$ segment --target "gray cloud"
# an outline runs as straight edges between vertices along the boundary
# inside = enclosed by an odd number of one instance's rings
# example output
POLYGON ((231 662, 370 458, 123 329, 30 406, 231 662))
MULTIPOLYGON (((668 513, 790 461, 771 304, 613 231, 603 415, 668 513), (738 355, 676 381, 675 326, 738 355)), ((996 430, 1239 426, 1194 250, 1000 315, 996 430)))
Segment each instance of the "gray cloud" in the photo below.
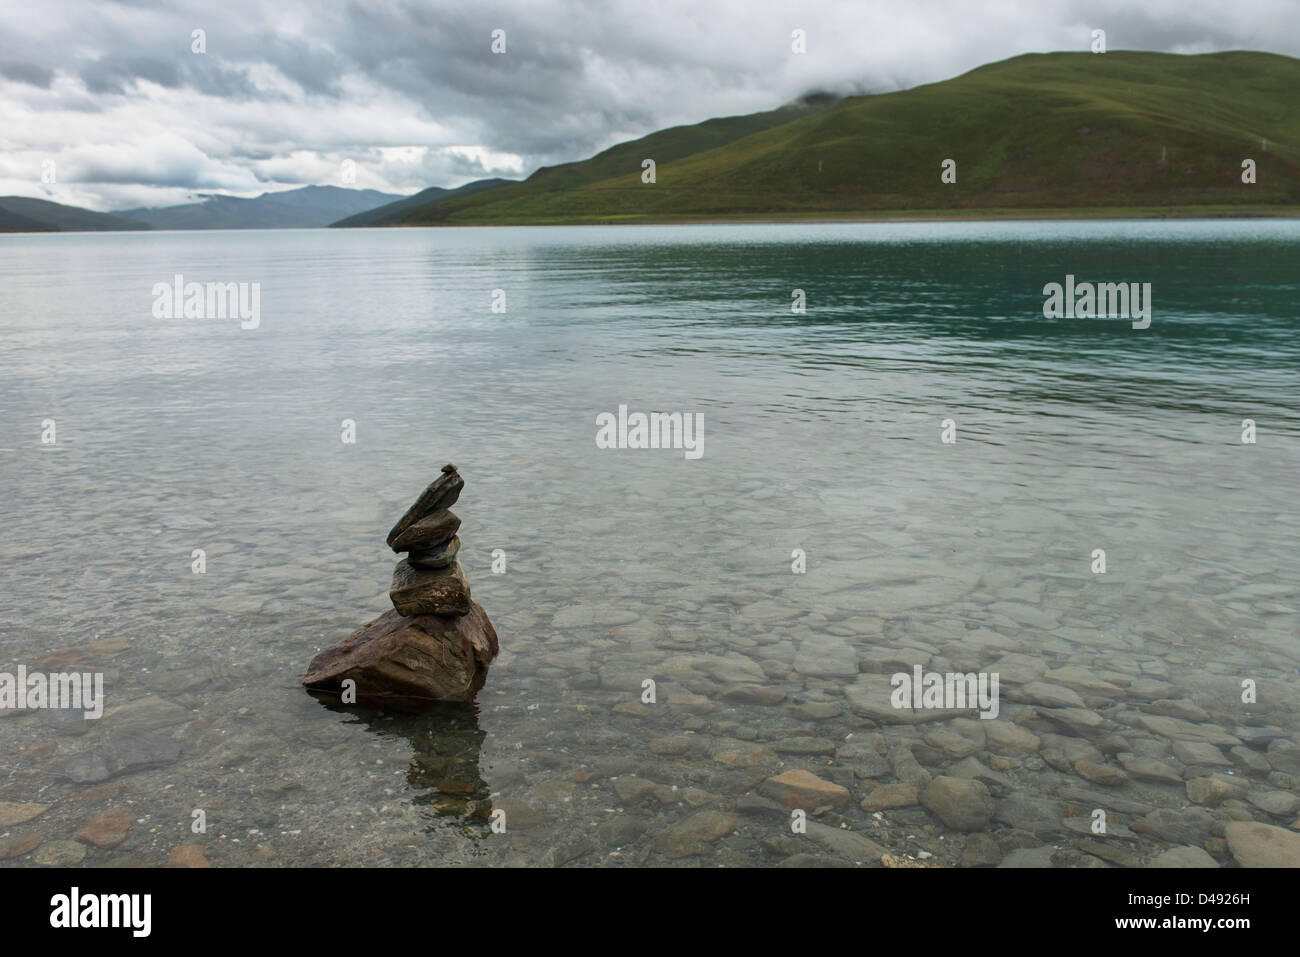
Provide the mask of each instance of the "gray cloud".
POLYGON ((52 68, 36 64, 13 60, 0 60, 0 76, 9 79, 22 83, 44 88, 48 88, 53 80, 54 72, 52 68))

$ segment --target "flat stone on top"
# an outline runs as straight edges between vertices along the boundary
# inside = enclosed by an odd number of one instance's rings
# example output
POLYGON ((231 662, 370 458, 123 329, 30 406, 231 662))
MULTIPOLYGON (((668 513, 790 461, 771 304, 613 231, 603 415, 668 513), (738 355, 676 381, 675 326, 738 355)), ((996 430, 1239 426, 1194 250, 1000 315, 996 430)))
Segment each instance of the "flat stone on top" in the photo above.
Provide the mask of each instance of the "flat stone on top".
POLYGON ((456 470, 454 465, 443 466, 442 474, 423 491, 416 501, 389 532, 386 540, 390 547, 402 532, 425 516, 440 509, 448 508, 457 501, 464 486, 463 479, 456 470))

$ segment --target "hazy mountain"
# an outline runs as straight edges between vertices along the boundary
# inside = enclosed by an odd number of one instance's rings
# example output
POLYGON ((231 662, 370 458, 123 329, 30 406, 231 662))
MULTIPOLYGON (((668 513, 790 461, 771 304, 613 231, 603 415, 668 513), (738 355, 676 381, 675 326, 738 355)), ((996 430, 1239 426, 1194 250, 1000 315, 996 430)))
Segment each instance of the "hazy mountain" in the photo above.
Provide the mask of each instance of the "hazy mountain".
POLYGON ((9 232, 50 231, 127 230, 150 229, 147 223, 124 218, 120 215, 100 213, 76 207, 28 197, 7 196, 0 198, 0 231, 9 232))
POLYGON ((57 231, 56 227, 8 211, 0 206, 0 232, 34 232, 57 231))
POLYGON ((308 186, 297 189, 261 195, 248 199, 214 194, 199 202, 159 208, 137 208, 119 211, 118 215, 141 220, 158 229, 237 229, 325 227, 338 220, 402 198, 398 195, 372 190, 360 190, 329 186, 308 186))

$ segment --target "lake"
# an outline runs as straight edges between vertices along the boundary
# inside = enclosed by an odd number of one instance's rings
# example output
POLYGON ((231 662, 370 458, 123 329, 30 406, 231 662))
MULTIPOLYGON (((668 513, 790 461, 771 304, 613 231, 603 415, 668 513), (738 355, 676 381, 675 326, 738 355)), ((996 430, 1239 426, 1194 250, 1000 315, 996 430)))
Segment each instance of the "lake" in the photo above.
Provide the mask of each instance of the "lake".
POLYGON ((98 721, 55 710, 0 711, 4 801, 51 806, 0 831, 8 865, 37 860, 150 866, 200 853, 214 865, 761 865, 912 858, 932 864, 1138 865, 1190 844, 1226 861, 1224 820, 1294 821, 1300 772, 1300 221, 1261 220, 731 225, 0 235, 0 574, 0 653, 5 669, 103 672, 106 712, 98 721), (314 654, 390 608, 387 530, 447 461, 464 475, 460 561, 502 644, 476 708, 391 716, 316 700, 296 683, 314 654), (892 709, 889 675, 923 671, 999 673, 998 718, 892 709), (1073 281, 1151 283, 1149 328, 1118 318, 1044 318, 1045 284, 1073 281), (620 410, 698 415, 703 451, 597 447, 597 416, 620 410), (155 285, 185 282, 258 284, 259 320, 155 318, 155 285), (792 807, 807 811, 807 832, 792 832, 792 807))

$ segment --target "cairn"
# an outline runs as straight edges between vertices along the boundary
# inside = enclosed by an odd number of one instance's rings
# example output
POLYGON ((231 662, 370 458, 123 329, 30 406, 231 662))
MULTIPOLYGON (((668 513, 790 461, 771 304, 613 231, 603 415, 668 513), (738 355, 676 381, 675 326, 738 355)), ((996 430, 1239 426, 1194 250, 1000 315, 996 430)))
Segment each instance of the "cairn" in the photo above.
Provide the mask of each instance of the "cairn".
POLYGON ((387 535, 387 543, 397 554, 408 553, 408 557, 396 564, 390 594, 395 609, 402 615, 465 615, 470 609, 470 589, 457 557, 460 541, 456 534, 462 521, 448 508, 459 499, 465 483, 453 464, 442 468, 442 475, 427 488, 387 535))
POLYGON ((454 465, 447 464, 390 531, 386 543, 397 553, 407 557, 397 563, 389 593, 395 609, 357 630, 341 643, 320 653, 312 661, 302 683, 310 689, 342 694, 344 702, 413 711, 438 701, 471 702, 486 680, 488 667, 498 652, 498 638, 484 610, 471 600, 469 586, 458 558, 460 519, 449 509, 459 498, 465 483, 454 465))

